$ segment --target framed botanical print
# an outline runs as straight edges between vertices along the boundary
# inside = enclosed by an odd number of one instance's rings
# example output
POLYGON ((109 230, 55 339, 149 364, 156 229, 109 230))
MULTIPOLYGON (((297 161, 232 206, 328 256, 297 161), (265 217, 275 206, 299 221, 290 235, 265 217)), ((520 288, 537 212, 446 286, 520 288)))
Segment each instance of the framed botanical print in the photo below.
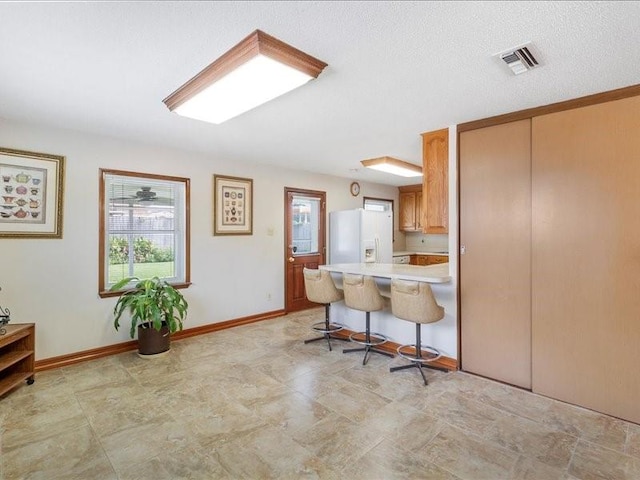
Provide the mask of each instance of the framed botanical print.
POLYGON ((253 216, 252 214, 253 206, 252 179, 243 178, 218 175, 214 175, 214 235, 252 235, 253 216))

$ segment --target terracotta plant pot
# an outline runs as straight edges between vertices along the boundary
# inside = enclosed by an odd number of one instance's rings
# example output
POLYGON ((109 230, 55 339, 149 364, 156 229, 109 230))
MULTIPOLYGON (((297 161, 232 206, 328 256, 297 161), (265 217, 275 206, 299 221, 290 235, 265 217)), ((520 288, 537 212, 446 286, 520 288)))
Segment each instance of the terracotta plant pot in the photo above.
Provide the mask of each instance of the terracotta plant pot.
POLYGON ((144 324, 149 326, 149 328, 143 328, 143 324, 138 326, 138 351, 140 355, 156 355, 168 351, 170 348, 170 334, 168 326, 164 325, 160 331, 153 328, 148 324, 144 324))

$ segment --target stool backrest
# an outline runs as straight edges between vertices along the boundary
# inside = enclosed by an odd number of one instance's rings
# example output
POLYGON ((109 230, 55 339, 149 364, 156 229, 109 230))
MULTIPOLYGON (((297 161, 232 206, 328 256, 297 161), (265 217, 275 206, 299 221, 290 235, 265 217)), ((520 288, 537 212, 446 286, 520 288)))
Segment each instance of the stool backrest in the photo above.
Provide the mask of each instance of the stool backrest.
POLYGON ((343 286, 346 306, 350 308, 362 311, 377 311, 384 309, 384 300, 379 291, 373 277, 360 275, 348 274, 343 274, 343 286))
POLYGON ((393 315, 399 318, 421 324, 432 323, 441 320, 444 316, 444 308, 437 304, 429 283, 392 279, 391 286, 391 302, 393 315))
POLYGON ((324 270, 303 268, 303 272, 306 296, 309 301, 322 304, 327 304, 341 300, 343 296, 342 292, 337 289, 329 272, 324 270))

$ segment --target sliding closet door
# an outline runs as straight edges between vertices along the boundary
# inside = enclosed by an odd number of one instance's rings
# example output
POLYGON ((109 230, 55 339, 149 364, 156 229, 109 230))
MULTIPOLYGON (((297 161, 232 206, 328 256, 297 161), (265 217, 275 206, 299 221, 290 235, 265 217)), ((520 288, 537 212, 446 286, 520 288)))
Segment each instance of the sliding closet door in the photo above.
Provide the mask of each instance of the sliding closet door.
POLYGON ((460 257, 460 282, 461 366, 464 370, 527 388, 531 387, 531 306, 530 302, 531 276, 531 194, 530 119, 461 133, 459 138, 460 224, 460 243, 464 250, 460 257))
POLYGON ((532 135, 533 222, 532 317, 532 375, 534 391, 552 397, 636 422, 640 421, 640 98, 626 99, 538 117, 533 120, 532 135))

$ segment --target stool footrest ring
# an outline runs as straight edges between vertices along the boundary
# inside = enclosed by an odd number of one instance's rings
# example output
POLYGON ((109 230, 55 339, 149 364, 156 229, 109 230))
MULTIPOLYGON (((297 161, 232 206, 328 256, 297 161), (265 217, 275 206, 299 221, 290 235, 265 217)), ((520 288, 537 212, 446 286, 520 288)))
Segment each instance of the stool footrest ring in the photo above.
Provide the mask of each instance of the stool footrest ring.
POLYGON ((349 338, 352 342, 367 346, 375 346, 380 345, 387 342, 388 338, 384 335, 376 332, 369 332, 369 342, 366 341, 367 332, 357 332, 350 335, 349 338), (364 337, 364 339, 360 339, 354 338, 358 336, 364 337))
POLYGON ((440 351, 434 347, 422 345, 420 347, 420 356, 417 355, 416 344, 408 344, 406 345, 402 345, 397 348, 398 355, 412 362, 421 363, 425 363, 432 362, 439 359, 442 355, 440 351))
POLYGON ((311 328, 315 331, 321 333, 330 333, 337 332, 344 329, 345 327, 344 325, 336 323, 331 323, 327 326, 326 322, 322 321, 324 322, 319 322, 312 325, 311 328))

